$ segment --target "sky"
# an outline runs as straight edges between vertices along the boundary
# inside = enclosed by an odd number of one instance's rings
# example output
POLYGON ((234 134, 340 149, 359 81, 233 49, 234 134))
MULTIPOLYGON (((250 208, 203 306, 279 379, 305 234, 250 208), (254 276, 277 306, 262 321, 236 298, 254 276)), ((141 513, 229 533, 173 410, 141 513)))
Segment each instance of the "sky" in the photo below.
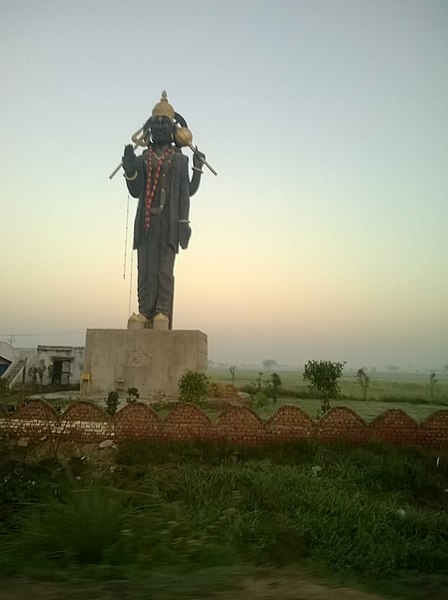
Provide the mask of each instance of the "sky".
POLYGON ((205 171, 200 188, 191 201, 191 245, 176 258, 174 328, 204 331, 208 336, 209 358, 217 363, 258 364, 268 358, 299 368, 309 359, 346 361, 355 368, 395 364, 403 368, 436 368, 448 363, 448 2, 444 0, 179 0, 120 2, 116 0, 0 0, 0 257, 0 339, 21 347, 49 344, 84 345, 86 328, 125 328, 129 314, 136 311, 136 260, 131 249, 136 199, 129 199, 121 172, 109 179, 133 133, 146 121, 165 88, 173 108, 187 120, 195 142, 219 175, 205 171))

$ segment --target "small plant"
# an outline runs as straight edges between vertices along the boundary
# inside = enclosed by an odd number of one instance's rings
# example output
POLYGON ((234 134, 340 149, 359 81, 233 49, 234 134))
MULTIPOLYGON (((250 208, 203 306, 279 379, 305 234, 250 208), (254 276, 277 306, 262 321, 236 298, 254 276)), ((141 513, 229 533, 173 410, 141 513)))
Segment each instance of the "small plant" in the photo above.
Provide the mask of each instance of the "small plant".
POLYGON ((188 370, 181 378, 178 383, 179 395, 179 401, 183 403, 191 403, 200 405, 205 397, 206 397, 209 383, 209 378, 203 373, 195 372, 188 370))
POLYGON ((43 380, 44 375, 46 370, 45 362, 42 358, 39 362, 39 366, 35 366, 29 367, 28 372, 31 378, 32 382, 32 388, 34 392, 37 386, 37 379, 39 379, 40 388, 40 392, 42 392, 43 380))
POLYGON ((435 401, 434 400, 434 391, 435 385, 437 382, 436 375, 433 371, 433 374, 432 372, 429 379, 430 381, 430 390, 431 402, 435 401))
POLYGON ((278 392, 280 391, 281 385, 282 384, 280 376, 276 373, 275 372, 271 374, 270 381, 268 384, 268 386, 271 392, 273 400, 274 403, 278 402, 277 401, 278 392))
POLYGON ((106 411, 112 416, 116 413, 118 405, 119 400, 119 396, 118 392, 114 391, 110 391, 108 395, 106 402, 106 411))
POLYGON ((9 395, 10 390, 9 389, 9 385, 8 379, 4 378, 0 378, 0 397, 3 397, 9 395))
POLYGON ((253 409, 262 408, 268 405, 269 403, 269 399, 265 391, 257 391, 252 397, 252 407, 253 409))
POLYGON ((310 360, 305 364, 303 372, 303 379, 309 382, 309 389, 319 391, 322 395, 320 416, 324 415, 330 408, 330 399, 335 398, 340 390, 338 380, 342 375, 345 362, 338 362, 310 360))
POLYGON ((263 372, 259 372, 256 380, 257 390, 260 391, 261 391, 262 384, 262 380, 263 372))
POLYGON ((134 387, 131 387, 127 389, 128 396, 127 401, 127 403, 132 403, 136 402, 139 398, 139 393, 138 388, 134 387))
POLYGON ((356 378, 357 383, 360 385, 362 391, 362 395, 364 402, 367 398, 368 388, 370 384, 370 379, 363 368, 359 369, 358 369, 357 373, 356 378))

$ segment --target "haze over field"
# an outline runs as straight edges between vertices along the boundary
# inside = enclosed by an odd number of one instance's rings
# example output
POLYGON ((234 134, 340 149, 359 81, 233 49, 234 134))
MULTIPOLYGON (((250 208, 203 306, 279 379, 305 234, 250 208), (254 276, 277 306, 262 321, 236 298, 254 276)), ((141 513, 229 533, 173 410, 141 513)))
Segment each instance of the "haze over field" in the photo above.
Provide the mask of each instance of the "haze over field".
POLYGON ((137 0, 130 4, 113 0, 2 0, 0 7, 0 69, 3 93, 0 98, 1 222, 0 340, 12 339, 16 346, 58 343, 83 346, 86 328, 124 328, 130 312, 137 311, 131 252, 135 200, 130 202, 129 231, 126 239, 127 190, 121 175, 108 179, 132 133, 144 123, 164 88, 173 107, 187 119, 197 144, 220 175, 205 172, 199 192, 192 198, 192 237, 188 251, 180 253, 176 264, 175 329, 200 329, 209 335, 209 358, 217 362, 254 364, 268 357, 289 365, 302 365, 308 358, 344 360, 355 366, 365 365, 434 368, 448 363, 448 256, 446 231, 448 219, 448 3, 444 0, 285 0, 167 1, 160 3, 137 0))

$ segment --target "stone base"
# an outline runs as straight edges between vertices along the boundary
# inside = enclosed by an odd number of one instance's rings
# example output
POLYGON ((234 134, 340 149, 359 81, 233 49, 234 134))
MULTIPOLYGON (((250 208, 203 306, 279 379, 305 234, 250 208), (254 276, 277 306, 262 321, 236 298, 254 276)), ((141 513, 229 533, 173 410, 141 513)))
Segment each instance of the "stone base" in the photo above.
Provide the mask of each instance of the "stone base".
POLYGON ((133 387, 137 388, 141 399, 150 398, 161 393, 170 396, 178 396, 178 381, 187 370, 205 372, 208 364, 207 355, 207 335, 200 331, 179 330, 123 329, 88 329, 86 333, 85 361, 84 370, 89 376, 89 389, 81 389, 81 394, 90 396, 123 390, 133 387))

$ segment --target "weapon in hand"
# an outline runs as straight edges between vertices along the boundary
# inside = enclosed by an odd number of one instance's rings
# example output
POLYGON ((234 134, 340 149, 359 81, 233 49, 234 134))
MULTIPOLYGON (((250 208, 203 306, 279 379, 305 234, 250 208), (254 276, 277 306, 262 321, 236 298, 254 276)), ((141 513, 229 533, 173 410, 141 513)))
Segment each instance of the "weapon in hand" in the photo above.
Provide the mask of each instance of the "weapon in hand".
MULTIPOLYGON (((198 155, 199 151, 192 143, 193 139, 192 132, 186 127, 176 127, 174 135, 176 143, 180 146, 188 146, 194 154, 198 155)), ((143 126, 131 136, 134 143, 133 149, 135 150, 138 146, 146 147, 147 145, 143 135, 143 126)), ((204 160, 200 157, 201 160, 216 177, 217 173, 206 160, 204 160)), ((112 179, 122 166, 122 162, 121 162, 110 175, 108 179, 112 179)))
MULTIPOLYGON (((199 155, 198 147, 194 147, 192 143, 193 139, 192 132, 186 127, 176 127, 174 135, 176 143, 181 146, 187 146, 191 149, 194 154, 199 155)), ((199 156, 201 160, 216 177, 217 173, 206 160, 199 156)))
MULTIPOLYGON (((134 143, 133 147, 134 151, 138 146, 142 146, 146 147, 147 144, 145 143, 143 133, 143 127, 142 127, 132 135, 131 138, 134 143)), ((120 162, 120 163, 111 174, 108 179, 112 179, 122 166, 122 162, 120 162)))

